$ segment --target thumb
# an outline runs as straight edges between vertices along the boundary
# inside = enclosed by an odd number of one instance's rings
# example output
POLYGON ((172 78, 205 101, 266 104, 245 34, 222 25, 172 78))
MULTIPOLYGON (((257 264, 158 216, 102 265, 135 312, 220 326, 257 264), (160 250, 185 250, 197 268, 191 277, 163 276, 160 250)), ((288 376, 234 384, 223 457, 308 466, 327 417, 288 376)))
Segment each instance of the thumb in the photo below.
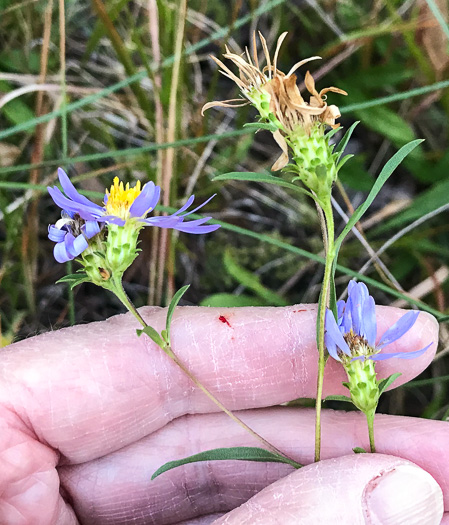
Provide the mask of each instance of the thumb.
POLYGON ((443 502, 442 491, 430 474, 410 462, 391 456, 376 454, 358 454, 319 462, 302 468, 269 486, 241 506, 215 521, 212 525, 266 525, 278 523, 285 525, 292 525, 318 523, 322 525, 348 524, 355 525, 439 525, 443 516, 443 502))

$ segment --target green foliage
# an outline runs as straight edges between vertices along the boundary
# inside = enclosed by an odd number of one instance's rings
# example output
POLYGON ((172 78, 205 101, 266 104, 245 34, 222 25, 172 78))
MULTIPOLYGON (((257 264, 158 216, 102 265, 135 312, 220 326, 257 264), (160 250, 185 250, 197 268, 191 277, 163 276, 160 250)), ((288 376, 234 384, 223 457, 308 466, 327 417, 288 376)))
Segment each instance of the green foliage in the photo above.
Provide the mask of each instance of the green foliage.
POLYGON ((303 188, 299 186, 286 181, 278 177, 264 173, 238 172, 231 172, 214 177, 213 181, 222 181, 233 180, 251 182, 256 182, 272 184, 285 187, 293 190, 299 193, 305 194, 313 198, 312 194, 303 188))
POLYGON ((379 382, 378 386, 379 390, 379 395, 380 395, 390 386, 391 386, 394 381, 402 375, 401 373, 395 373, 380 381, 379 382))
POLYGON ((167 462, 154 473, 151 478, 153 480, 163 473, 175 468, 191 463, 206 461, 214 461, 218 460, 223 461, 235 460, 242 461, 267 462, 275 462, 289 464, 299 469, 302 465, 289 459, 261 448, 253 447, 231 447, 229 448, 220 448, 207 451, 184 458, 180 460, 167 462))
POLYGON ((191 285, 186 285, 177 291, 173 297, 169 305, 167 312, 166 323, 166 327, 165 331, 164 338, 169 345, 170 343, 170 330, 173 314, 175 309, 182 297, 191 285))
POLYGON ((365 213, 385 183, 404 158, 424 140, 416 140, 404 146, 387 162, 381 171, 364 203, 356 210, 349 220, 342 232, 336 240, 336 250, 337 254, 342 242, 346 236, 365 213))

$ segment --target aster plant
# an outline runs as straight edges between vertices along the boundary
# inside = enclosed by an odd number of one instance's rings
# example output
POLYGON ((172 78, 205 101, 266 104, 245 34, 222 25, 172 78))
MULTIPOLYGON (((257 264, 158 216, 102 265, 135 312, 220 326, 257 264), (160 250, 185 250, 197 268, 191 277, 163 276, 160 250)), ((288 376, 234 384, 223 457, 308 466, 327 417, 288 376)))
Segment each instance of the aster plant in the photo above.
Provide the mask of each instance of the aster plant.
MULTIPOLYGON (((349 400, 366 415, 371 451, 375 452, 374 433, 374 416, 380 395, 400 374, 381 379, 377 378, 375 367, 377 361, 391 358, 410 359, 423 354, 432 343, 422 349, 405 353, 384 353, 384 348, 401 337, 414 325, 419 312, 408 312, 378 339, 374 300, 363 283, 349 282, 347 301, 337 301, 334 279, 340 247, 348 234, 367 210, 384 184, 404 158, 423 141, 415 140, 402 147, 384 166, 363 204, 356 209, 339 235, 335 234, 332 200, 332 190, 341 168, 351 156, 343 153, 357 122, 348 129, 337 145, 334 141, 340 126, 336 121, 340 116, 340 108, 327 102, 327 94, 348 95, 341 89, 332 86, 318 91, 311 73, 306 71, 303 82, 310 96, 304 97, 299 90, 296 72, 305 64, 320 58, 316 56, 300 60, 285 74, 278 67, 279 50, 288 33, 280 35, 272 58, 265 38, 259 33, 265 65, 259 63, 255 35, 253 41, 253 55, 246 48, 243 54, 233 53, 226 47, 224 58, 230 61, 230 67, 216 57, 212 57, 223 75, 234 81, 241 93, 240 98, 206 103, 202 112, 213 107, 237 107, 250 104, 258 110, 258 120, 245 125, 256 130, 263 129, 269 131, 280 148, 280 155, 271 169, 281 175, 233 172, 217 176, 214 180, 235 180, 258 181, 282 186, 310 197, 315 202, 321 227, 325 255, 323 280, 318 304, 317 331, 318 368, 316 398, 315 461, 320 460, 321 440, 321 412, 324 370, 328 358, 340 361, 349 379, 344 384, 349 390, 349 400)), ((210 233, 220 226, 209 223, 210 217, 188 220, 189 216, 204 206, 210 199, 191 211, 193 196, 178 210, 170 215, 159 216, 151 215, 160 200, 160 188, 150 181, 142 187, 139 182, 133 187, 125 186, 116 178, 110 189, 106 191, 102 205, 93 203, 76 190, 63 170, 59 170, 59 179, 63 192, 56 187, 48 188, 51 197, 62 210, 62 218, 49 227, 49 238, 55 242, 54 254, 57 261, 63 262, 75 259, 82 265, 79 271, 62 279, 72 286, 88 281, 112 291, 134 315, 144 327, 138 333, 148 335, 191 379, 216 405, 260 441, 265 448, 245 447, 212 450, 163 465, 152 477, 186 463, 216 459, 229 460, 273 461, 287 463, 297 468, 302 467, 262 438, 225 407, 196 378, 176 356, 170 344, 170 327, 173 313, 187 286, 176 293, 167 310, 166 328, 159 333, 145 322, 127 296, 122 285, 123 274, 138 255, 138 237, 141 229, 148 226, 173 229, 190 234, 210 233)))
POLYGON ((416 140, 402 147, 385 165, 366 200, 354 213, 341 233, 336 238, 331 197, 333 186, 337 180, 339 171, 352 155, 342 155, 357 123, 351 126, 337 145, 333 142, 340 126, 336 121, 340 116, 340 110, 335 104, 328 105, 327 94, 348 95, 343 89, 332 87, 317 90, 314 78, 307 70, 303 81, 310 97, 304 97, 298 89, 296 71, 305 64, 320 58, 316 56, 300 60, 285 74, 277 66, 281 46, 288 33, 284 33, 279 37, 272 59, 265 39, 259 31, 259 36, 265 62, 263 66, 259 63, 256 36, 253 37, 253 54, 246 48, 243 54, 233 53, 226 46, 224 58, 230 61, 230 67, 216 57, 212 57, 219 67, 222 74, 235 82, 241 93, 240 98, 223 101, 208 102, 203 108, 203 112, 212 107, 233 107, 250 104, 258 110, 258 122, 245 124, 251 128, 269 130, 281 150, 281 155, 271 168, 274 172, 281 170, 283 176, 275 176, 266 174, 233 172, 217 176, 214 180, 238 180, 257 181, 284 186, 308 196, 315 202, 321 227, 325 254, 324 274, 318 306, 317 325, 318 369, 316 401, 315 460, 320 460, 321 438, 321 411, 324 371, 327 357, 325 335, 326 307, 337 316, 337 307, 334 280, 338 253, 344 239, 368 208, 385 182, 406 155, 422 141, 416 140))
POLYGON ((409 331, 415 323, 419 314, 419 311, 410 311, 405 314, 395 323, 377 340, 377 325, 375 309, 375 303, 365 284, 350 280, 348 287, 348 301, 337 301, 337 319, 331 310, 326 309, 325 334, 325 344, 330 357, 341 363, 348 377, 348 382, 342 383, 349 390, 351 402, 364 413, 367 419, 371 453, 375 452, 374 429, 374 416, 381 393, 401 374, 394 374, 388 378, 378 380, 375 368, 376 362, 394 358, 405 359, 411 359, 421 356, 433 343, 419 350, 408 352, 384 352, 384 348, 399 339, 409 331))
POLYGON ((112 186, 106 190, 102 204, 96 204, 78 192, 63 169, 58 168, 58 176, 62 191, 56 186, 47 188, 50 195, 56 205, 61 208, 61 219, 48 227, 48 238, 54 242, 54 258, 61 263, 76 260, 81 267, 76 274, 67 275, 57 282, 68 282, 72 288, 84 282, 90 282, 111 291, 135 317, 144 328, 137 330, 138 335, 146 334, 152 339, 212 402, 266 447, 272 456, 296 465, 223 405, 196 377, 177 356, 172 348, 170 338, 170 327, 175 308, 189 286, 184 286, 174 296, 167 310, 166 327, 160 333, 146 323, 125 292, 122 281, 124 272, 129 268, 139 254, 138 239, 140 231, 147 226, 172 229, 191 234, 201 234, 210 233, 218 229, 219 225, 209 223, 211 216, 187 221, 187 217, 196 212, 209 202, 213 196, 192 210, 188 211, 194 201, 194 195, 190 196, 182 207, 170 215, 160 216, 150 215, 159 203, 161 188, 150 181, 142 186, 139 180, 134 187, 130 187, 129 182, 125 185, 115 176, 112 186))

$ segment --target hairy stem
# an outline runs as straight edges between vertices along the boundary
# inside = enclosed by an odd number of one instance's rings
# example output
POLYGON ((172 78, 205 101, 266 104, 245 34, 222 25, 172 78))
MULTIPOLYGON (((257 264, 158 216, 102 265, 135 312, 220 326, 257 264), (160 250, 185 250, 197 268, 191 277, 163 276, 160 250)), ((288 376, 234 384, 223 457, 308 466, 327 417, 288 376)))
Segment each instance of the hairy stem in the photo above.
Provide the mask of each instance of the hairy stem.
POLYGON ((375 412, 373 409, 373 411, 366 413, 366 417, 368 426, 369 439, 370 445, 370 449, 371 453, 375 453, 376 451, 375 447, 374 432, 374 418, 375 412))
POLYGON ((332 265, 335 257, 334 242, 334 224, 331 204, 330 200, 322 206, 326 222, 325 226, 326 230, 323 234, 323 238, 327 238, 327 248, 325 262, 325 269, 321 293, 321 298, 318 309, 318 333, 317 337, 318 347, 318 365, 317 388, 315 410, 316 408, 315 435, 315 461, 320 461, 321 445, 321 410, 325 362, 325 346, 324 341, 326 308, 329 304, 329 300, 330 286, 332 274, 332 265))
MULTIPOLYGON (((288 460, 291 465, 298 469, 301 465, 284 454, 252 429, 238 417, 224 406, 195 376, 177 356, 174 352, 171 346, 167 345, 162 349, 173 361, 189 378, 215 405, 265 446, 268 450, 277 455, 288 460)), ((114 279, 109 289, 117 296, 124 305, 136 318, 144 328, 148 326, 127 295, 122 284, 121 279, 114 279)))

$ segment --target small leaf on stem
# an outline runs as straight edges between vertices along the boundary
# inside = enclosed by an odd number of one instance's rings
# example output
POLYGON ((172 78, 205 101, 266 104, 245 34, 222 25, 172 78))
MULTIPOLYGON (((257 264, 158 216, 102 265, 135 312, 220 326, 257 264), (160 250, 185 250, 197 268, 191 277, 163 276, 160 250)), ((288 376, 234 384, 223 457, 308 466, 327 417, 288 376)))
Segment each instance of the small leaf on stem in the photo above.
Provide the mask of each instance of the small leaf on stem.
POLYGON ((400 373, 394 373, 388 377, 379 381, 378 387, 379 391, 379 396, 398 378, 403 374, 400 373))
POLYGON ((340 401, 352 403, 352 401, 350 397, 342 395, 329 395, 324 399, 325 403, 327 401, 340 401))
POLYGON ((146 326, 145 328, 136 330, 138 336, 141 336, 142 333, 144 333, 150 337, 161 349, 165 351, 166 344, 160 335, 154 328, 150 326, 146 326))
POLYGON ((151 476, 152 481, 158 476, 163 473, 174 468, 191 463, 198 462, 216 460, 237 460, 244 461, 267 462, 276 462, 289 464, 296 468, 301 468, 302 465, 294 461, 264 449, 256 447, 231 447, 227 448, 222 448, 214 449, 197 454, 178 460, 168 462, 162 466, 151 476))
POLYGON ((167 316, 166 321, 166 328, 164 338, 170 344, 170 329, 172 318, 174 311, 180 300, 184 294, 191 285, 186 285, 177 291, 172 299, 168 308, 167 316))

